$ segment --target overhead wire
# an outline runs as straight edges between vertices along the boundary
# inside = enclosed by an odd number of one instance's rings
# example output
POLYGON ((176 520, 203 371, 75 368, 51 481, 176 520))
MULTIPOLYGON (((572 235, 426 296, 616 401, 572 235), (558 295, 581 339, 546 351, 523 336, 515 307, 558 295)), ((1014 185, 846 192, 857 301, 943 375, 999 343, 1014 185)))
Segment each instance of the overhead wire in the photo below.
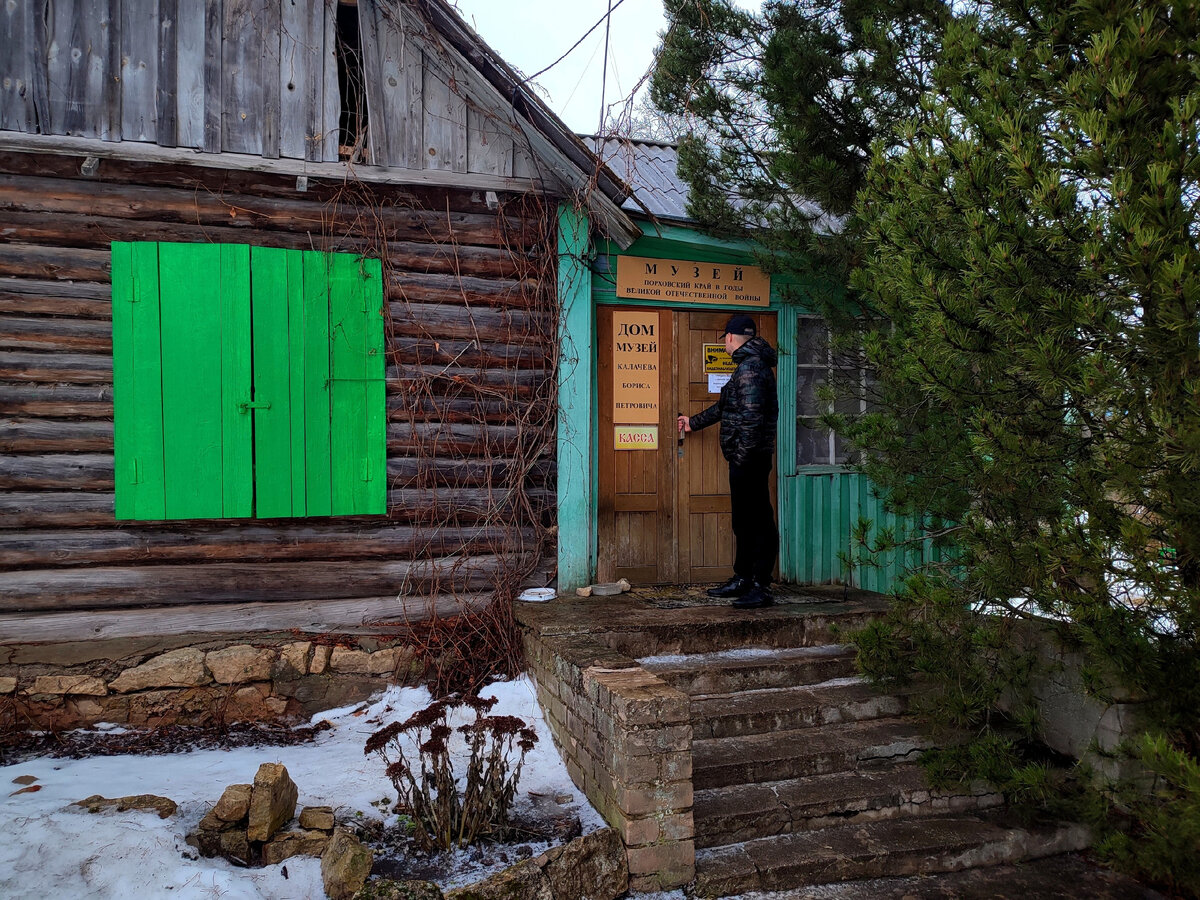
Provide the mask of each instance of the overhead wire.
POLYGON ((541 70, 529 76, 524 80, 528 82, 534 80, 560 63, 591 35, 599 26, 608 22, 613 12, 623 4, 626 0, 617 0, 614 4, 610 2, 610 6, 607 12, 565 52, 557 59, 541 70))
POLYGON ((601 92, 598 129, 596 133, 600 134, 604 131, 605 117, 605 102, 611 27, 611 17, 613 9, 612 0, 608 1, 608 10, 604 18, 605 24, 604 53, 603 59, 601 92))

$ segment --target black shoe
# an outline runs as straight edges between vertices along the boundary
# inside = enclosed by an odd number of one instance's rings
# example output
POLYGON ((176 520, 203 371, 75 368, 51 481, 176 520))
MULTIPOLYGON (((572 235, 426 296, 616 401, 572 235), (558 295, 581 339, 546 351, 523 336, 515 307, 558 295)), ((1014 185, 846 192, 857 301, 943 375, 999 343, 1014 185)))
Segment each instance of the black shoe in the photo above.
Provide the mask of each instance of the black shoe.
POLYGON ((736 575, 725 583, 707 590, 707 595, 716 598, 740 597, 752 589, 754 583, 750 580, 736 575))
POLYGON ((743 595, 732 601, 732 606, 741 609, 759 608, 772 605, 774 601, 772 596, 767 588, 756 583, 743 595))

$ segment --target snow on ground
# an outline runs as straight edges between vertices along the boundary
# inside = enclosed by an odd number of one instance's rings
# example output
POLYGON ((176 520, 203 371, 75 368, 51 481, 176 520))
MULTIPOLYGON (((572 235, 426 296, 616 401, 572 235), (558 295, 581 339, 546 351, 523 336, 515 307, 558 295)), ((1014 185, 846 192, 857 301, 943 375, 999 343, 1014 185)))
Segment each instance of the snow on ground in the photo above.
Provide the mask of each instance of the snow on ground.
MULTIPOLYGON (((373 732, 389 722, 404 719, 431 701, 425 688, 393 688, 368 705, 324 712, 313 721, 327 720, 334 726, 307 745, 209 750, 154 756, 130 755, 67 760, 44 757, 0 768, 0 788, 12 784, 0 799, 0 896, 7 899, 56 897, 160 897, 232 900, 243 898, 324 898, 319 860, 295 857, 280 865, 245 870, 220 859, 187 859, 196 852, 183 841, 230 783, 251 783, 261 762, 282 762, 299 788, 298 807, 328 805, 342 815, 386 818, 396 796, 379 757, 363 755, 363 744, 373 732), (70 804, 96 793, 111 798, 144 793, 166 796, 178 803, 176 815, 164 820, 151 811, 89 813, 70 804), (13 793, 21 787, 12 780, 22 775, 35 776, 42 790, 32 793, 13 793)), ((515 715, 534 725, 540 739, 525 761, 519 786, 518 807, 533 794, 570 795, 586 834, 605 824, 571 782, 542 717, 530 679, 524 678, 487 687, 480 694, 499 698, 492 715, 515 715)), ((470 720, 474 714, 460 708, 452 726, 470 720)), ((465 758, 454 765, 456 773, 466 772, 465 758)))

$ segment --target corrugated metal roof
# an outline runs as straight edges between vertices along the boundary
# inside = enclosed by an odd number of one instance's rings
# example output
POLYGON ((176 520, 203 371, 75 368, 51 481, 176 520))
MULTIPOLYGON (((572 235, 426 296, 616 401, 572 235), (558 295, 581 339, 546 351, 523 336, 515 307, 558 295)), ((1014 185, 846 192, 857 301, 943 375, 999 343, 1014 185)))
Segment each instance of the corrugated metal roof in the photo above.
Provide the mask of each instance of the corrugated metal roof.
POLYGON ((610 168, 612 172, 632 188, 635 196, 623 202, 623 209, 640 213, 648 210, 656 217, 691 221, 686 210, 688 187, 678 176, 678 154, 675 144, 644 141, 629 138, 585 136, 584 140, 610 168))
MULTIPOLYGON (((678 175, 678 153, 676 144, 640 140, 624 137, 583 136, 583 140, 633 192, 633 196, 624 201, 622 208, 627 211, 644 213, 648 210, 657 218, 672 219, 691 223, 695 221, 687 212, 689 186, 678 175)), ((813 228, 820 233, 837 233, 842 229, 843 219, 826 213, 816 202, 800 197, 793 197, 795 208, 813 219, 813 228)), ((730 195, 730 201, 736 209, 742 207, 743 202, 739 196, 730 195)))

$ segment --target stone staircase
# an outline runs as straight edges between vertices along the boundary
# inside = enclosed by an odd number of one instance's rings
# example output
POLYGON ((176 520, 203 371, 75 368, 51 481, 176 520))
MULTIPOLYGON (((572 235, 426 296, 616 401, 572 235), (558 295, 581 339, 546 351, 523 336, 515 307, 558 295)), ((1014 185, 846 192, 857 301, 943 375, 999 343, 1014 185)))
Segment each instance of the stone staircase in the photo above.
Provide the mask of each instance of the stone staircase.
MULTIPOLYGON (((753 631, 754 647, 724 645, 720 630, 709 630, 703 641, 679 639, 678 644, 706 651, 640 658, 640 665, 689 696, 693 736, 692 765, 696 879, 692 890, 703 898, 891 876, 938 873, 1033 859, 1083 848, 1088 836, 1080 826, 1019 827, 1005 821, 1000 797, 985 788, 962 792, 940 792, 929 789, 918 760, 930 743, 907 713, 907 693, 879 693, 856 674, 853 648, 833 642, 838 628, 797 628, 794 619, 764 616, 753 631)), ((748 637, 747 628, 729 640, 748 637)))

